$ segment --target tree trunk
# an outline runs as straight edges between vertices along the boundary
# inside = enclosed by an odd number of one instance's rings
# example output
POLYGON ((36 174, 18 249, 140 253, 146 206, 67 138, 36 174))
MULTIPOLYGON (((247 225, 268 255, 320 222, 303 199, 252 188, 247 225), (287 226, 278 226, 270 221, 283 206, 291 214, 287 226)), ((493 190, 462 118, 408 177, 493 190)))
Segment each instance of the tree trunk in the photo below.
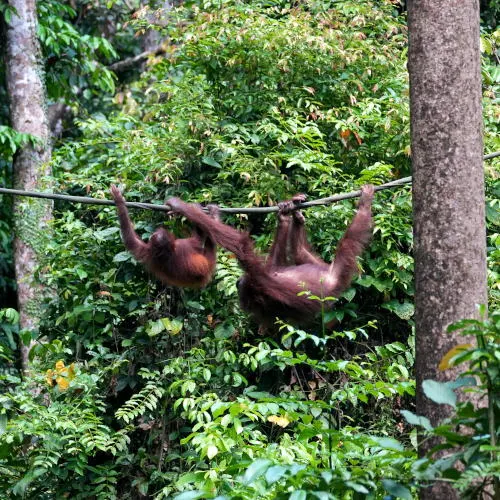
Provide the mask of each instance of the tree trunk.
MULTIPOLYGON (((169 14, 175 4, 176 5, 181 4, 181 1, 167 0, 161 0, 151 3, 149 0, 141 2, 142 9, 147 8, 145 18, 151 25, 166 26, 169 20, 169 14)), ((151 52, 157 49, 166 38, 162 37, 160 32, 154 29, 149 29, 144 34, 141 41, 141 45, 144 52, 151 52)))
MULTIPOLYGON (((409 21, 409 54, 411 133, 413 176, 413 201, 416 290, 415 302, 416 342, 417 412, 428 417, 434 425, 449 414, 450 407, 435 404, 423 395, 421 384, 425 379, 444 380, 454 379, 458 375, 451 370, 440 372, 437 366, 444 354, 455 345, 464 342, 463 337, 446 333, 446 326, 463 318, 477 316, 476 304, 487 302, 486 283, 486 248, 484 184, 482 158, 482 125, 479 26, 479 5, 477 0, 411 0, 408 5, 409 21)), ((421 491, 421 499, 457 499, 456 492, 448 483, 438 483, 421 491)), ((420 452, 426 453, 433 443, 421 443, 420 452)))
MULTIPOLYGON (((36 0, 9 0, 9 3, 16 11, 6 29, 6 79, 9 98, 11 126, 17 131, 30 134, 40 140, 40 144, 24 146, 15 156, 13 167, 15 188, 29 190, 40 188, 41 179, 50 172, 49 160, 51 156, 50 135, 46 110, 46 100, 44 84, 42 80, 41 55, 36 29, 36 0)), ((34 279, 34 272, 37 266, 37 248, 46 233, 46 222, 51 217, 52 205, 44 201, 34 201, 19 197, 14 200, 14 219, 15 223, 14 256, 18 304, 20 315, 20 326, 22 330, 36 331, 43 292, 41 285, 34 279)), ((21 362, 24 371, 29 367, 28 357, 29 347, 21 345, 21 362)))

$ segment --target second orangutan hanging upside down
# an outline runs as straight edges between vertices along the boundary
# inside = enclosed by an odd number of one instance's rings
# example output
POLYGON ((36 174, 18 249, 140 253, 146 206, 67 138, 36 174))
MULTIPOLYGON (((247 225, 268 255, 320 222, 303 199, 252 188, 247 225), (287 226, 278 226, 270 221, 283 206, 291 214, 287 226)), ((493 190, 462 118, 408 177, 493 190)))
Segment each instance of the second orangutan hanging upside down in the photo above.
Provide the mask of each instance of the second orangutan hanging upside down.
POLYGON ((279 205, 278 224, 276 235, 267 260, 255 253, 253 243, 248 233, 239 231, 207 215, 198 205, 186 203, 177 198, 171 198, 166 203, 174 213, 181 214, 207 234, 218 244, 235 254, 245 272, 238 285, 241 306, 255 318, 263 326, 272 325, 277 317, 287 322, 298 324, 307 324, 322 307, 322 301, 309 299, 307 294, 298 294, 304 291, 320 297, 337 297, 348 288, 357 270, 356 258, 360 255, 369 242, 372 232, 372 219, 371 208, 374 192, 373 185, 364 185, 357 212, 348 228, 338 244, 334 262, 330 264, 325 262, 313 252, 307 241, 304 224, 304 218, 300 211, 294 209, 295 203, 305 200, 301 195, 279 205))

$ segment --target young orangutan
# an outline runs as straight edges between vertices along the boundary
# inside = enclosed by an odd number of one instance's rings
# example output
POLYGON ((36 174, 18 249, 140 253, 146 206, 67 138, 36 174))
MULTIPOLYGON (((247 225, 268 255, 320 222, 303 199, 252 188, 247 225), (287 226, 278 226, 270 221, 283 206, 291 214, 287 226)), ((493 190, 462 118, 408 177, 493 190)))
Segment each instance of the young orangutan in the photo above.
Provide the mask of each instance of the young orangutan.
POLYGON ((238 284, 241 307, 248 312, 263 326, 273 325, 276 317, 295 324, 308 324, 322 308, 321 301, 309 299, 307 293, 297 295, 303 290, 319 297, 338 296, 348 288, 357 270, 356 258, 360 255, 369 242, 372 232, 372 221, 371 208, 374 192, 373 185, 364 185, 357 212, 338 245, 334 262, 329 265, 313 253, 307 241, 303 215, 294 208, 296 203, 305 200, 301 195, 279 205, 278 226, 274 242, 266 260, 255 253, 253 243, 248 233, 236 230, 205 214, 199 206, 186 203, 177 198, 171 198, 166 203, 174 213, 181 214, 199 227, 217 243, 235 254, 245 272, 238 284))
MULTIPOLYGON (((191 237, 177 240, 174 235, 160 226, 151 236, 147 243, 141 240, 136 233, 129 216, 124 197, 116 186, 112 185, 111 192, 117 207, 122 237, 126 248, 130 251, 137 261, 141 262, 149 271, 165 284, 181 287, 202 288, 211 280, 215 268, 216 258, 216 244, 212 238, 196 224, 191 237)), ((216 206, 209 207, 211 216, 205 216, 209 219, 218 217, 218 210, 216 206)))

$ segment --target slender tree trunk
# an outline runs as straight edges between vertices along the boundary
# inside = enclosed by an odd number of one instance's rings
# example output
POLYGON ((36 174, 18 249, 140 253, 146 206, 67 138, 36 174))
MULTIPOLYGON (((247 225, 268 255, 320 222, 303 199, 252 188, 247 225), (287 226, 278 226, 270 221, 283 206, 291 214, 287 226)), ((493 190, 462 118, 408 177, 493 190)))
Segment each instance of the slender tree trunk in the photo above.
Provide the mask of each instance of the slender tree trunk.
MULTIPOLYGON (((464 342, 463 337, 446 333, 446 326, 460 319, 477 316, 476 304, 486 303, 486 253, 484 184, 482 158, 482 122, 479 32, 479 0, 410 0, 408 4, 409 20, 409 58, 413 179, 413 205, 415 248, 417 361, 417 411, 435 423, 449 415, 450 407, 435 404, 423 395, 421 385, 425 379, 448 380, 457 377, 451 369, 441 373, 437 367, 443 355, 456 344, 464 342)), ((457 499, 456 491, 448 484, 440 482, 421 491, 421 499, 457 499)), ((421 443, 421 453, 427 452, 432 443, 421 443)))
MULTIPOLYGON (((51 155, 50 134, 46 112, 46 99, 41 66, 41 53, 36 31, 36 0, 9 0, 9 3, 16 11, 6 29, 6 76, 10 107, 11 126, 17 131, 30 134, 39 139, 40 143, 35 146, 27 145, 16 154, 13 167, 15 188, 30 190, 39 188, 42 178, 50 172, 49 162, 51 155)), ((39 202, 17 197, 14 202, 15 237, 14 242, 14 256, 18 303, 21 330, 36 331, 40 309, 40 302, 43 295, 41 285, 34 279, 34 272, 37 266, 37 257, 36 250, 46 232, 46 222, 51 216, 52 206, 46 202, 39 202)), ((28 356, 29 348, 21 344, 21 358, 22 366, 25 371, 29 368, 28 356)))
MULTIPOLYGON (((153 3, 149 0, 140 2, 143 8, 149 6, 151 10, 149 10, 146 16, 146 19, 150 24, 160 26, 166 26, 169 20, 169 14, 174 5, 178 5, 182 3, 181 1, 165 0, 159 0, 153 3)), ((160 31, 151 29, 146 31, 142 38, 141 43, 142 48, 146 52, 157 50, 157 49, 165 39, 165 37, 162 38, 160 31)))

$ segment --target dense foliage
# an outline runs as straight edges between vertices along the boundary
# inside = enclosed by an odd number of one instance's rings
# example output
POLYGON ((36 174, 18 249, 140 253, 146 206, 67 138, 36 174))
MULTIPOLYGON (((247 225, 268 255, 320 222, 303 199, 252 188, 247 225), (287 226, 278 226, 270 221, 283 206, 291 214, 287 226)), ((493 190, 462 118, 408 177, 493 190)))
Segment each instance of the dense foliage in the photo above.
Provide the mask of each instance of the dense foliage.
MULTIPOLYGON (((0 310, 0 357, 8 367, 0 373, 0 493, 27 498, 235 498, 412 498, 418 484, 442 475, 451 479, 450 464, 416 460, 414 423, 449 439, 466 466, 457 486, 466 494, 475 479, 498 474, 495 445, 458 439, 451 427, 464 423, 484 434, 493 415, 460 406, 456 420, 434 429, 407 410, 413 407, 413 278, 411 208, 409 187, 376 194, 374 241, 360 262, 362 274, 324 321, 336 320, 335 332, 320 326, 304 332, 283 325, 279 335, 263 335, 239 309, 235 284, 240 272, 235 258, 221 250, 214 281, 202 292, 161 287, 123 250, 114 209, 56 203, 53 236, 44 249, 43 276, 50 293, 40 333, 22 332, 23 338, 34 335, 33 374, 22 381, 13 366, 17 317, 13 309, 0 310)), ((299 191, 313 199, 352 190, 367 182, 378 184, 410 174, 406 26, 391 1, 304 2, 298 7, 282 2, 205 2, 172 10, 162 34, 167 41, 165 55, 153 58, 140 77, 118 86, 113 98, 98 96, 114 89, 112 75, 88 51, 111 57, 114 49, 93 31, 91 19, 79 20, 79 33, 72 32, 69 8, 52 2, 41 2, 42 37, 47 58, 55 54, 63 65, 70 46, 74 47, 67 70, 86 97, 79 104, 78 130, 61 141, 54 155, 54 190, 107 198, 110 183, 119 183, 130 201, 161 201, 174 194, 189 200, 232 206, 272 204, 299 191), (50 42, 44 15, 60 16, 57 38, 50 42), (93 66, 89 76, 76 57, 93 66)), ((313 246, 329 261, 355 207, 350 201, 306 211, 307 226, 313 246)), ((495 94, 500 78, 494 60, 499 34, 484 35, 485 144, 488 151, 500 150, 495 94)), ((487 164, 490 295, 492 310, 500 303, 499 278, 498 160, 487 164)), ((498 314, 487 323, 473 323, 474 334, 486 339, 481 348, 467 350, 487 391, 489 378, 498 367, 498 314)), ((250 227, 260 249, 267 249, 275 223, 273 216, 229 217, 231 224, 250 227)), ((157 213, 134 211, 137 232, 147 238, 163 218, 157 213)), ((0 275, 8 265, 8 225, 0 217, 0 275)), ((12 132, 0 129, 0 148, 30 139, 12 136, 12 132)), ((115 44, 123 55, 135 52, 126 32, 115 44)), ((56 89, 67 91, 55 74, 47 80, 56 89)), ((182 221, 172 219, 168 226, 182 235, 182 221)), ((136 28, 145 29, 148 21, 138 15, 136 28)), ((462 350, 450 362, 465 360, 462 350)), ((0 150, 7 160, 14 150, 0 150)))

